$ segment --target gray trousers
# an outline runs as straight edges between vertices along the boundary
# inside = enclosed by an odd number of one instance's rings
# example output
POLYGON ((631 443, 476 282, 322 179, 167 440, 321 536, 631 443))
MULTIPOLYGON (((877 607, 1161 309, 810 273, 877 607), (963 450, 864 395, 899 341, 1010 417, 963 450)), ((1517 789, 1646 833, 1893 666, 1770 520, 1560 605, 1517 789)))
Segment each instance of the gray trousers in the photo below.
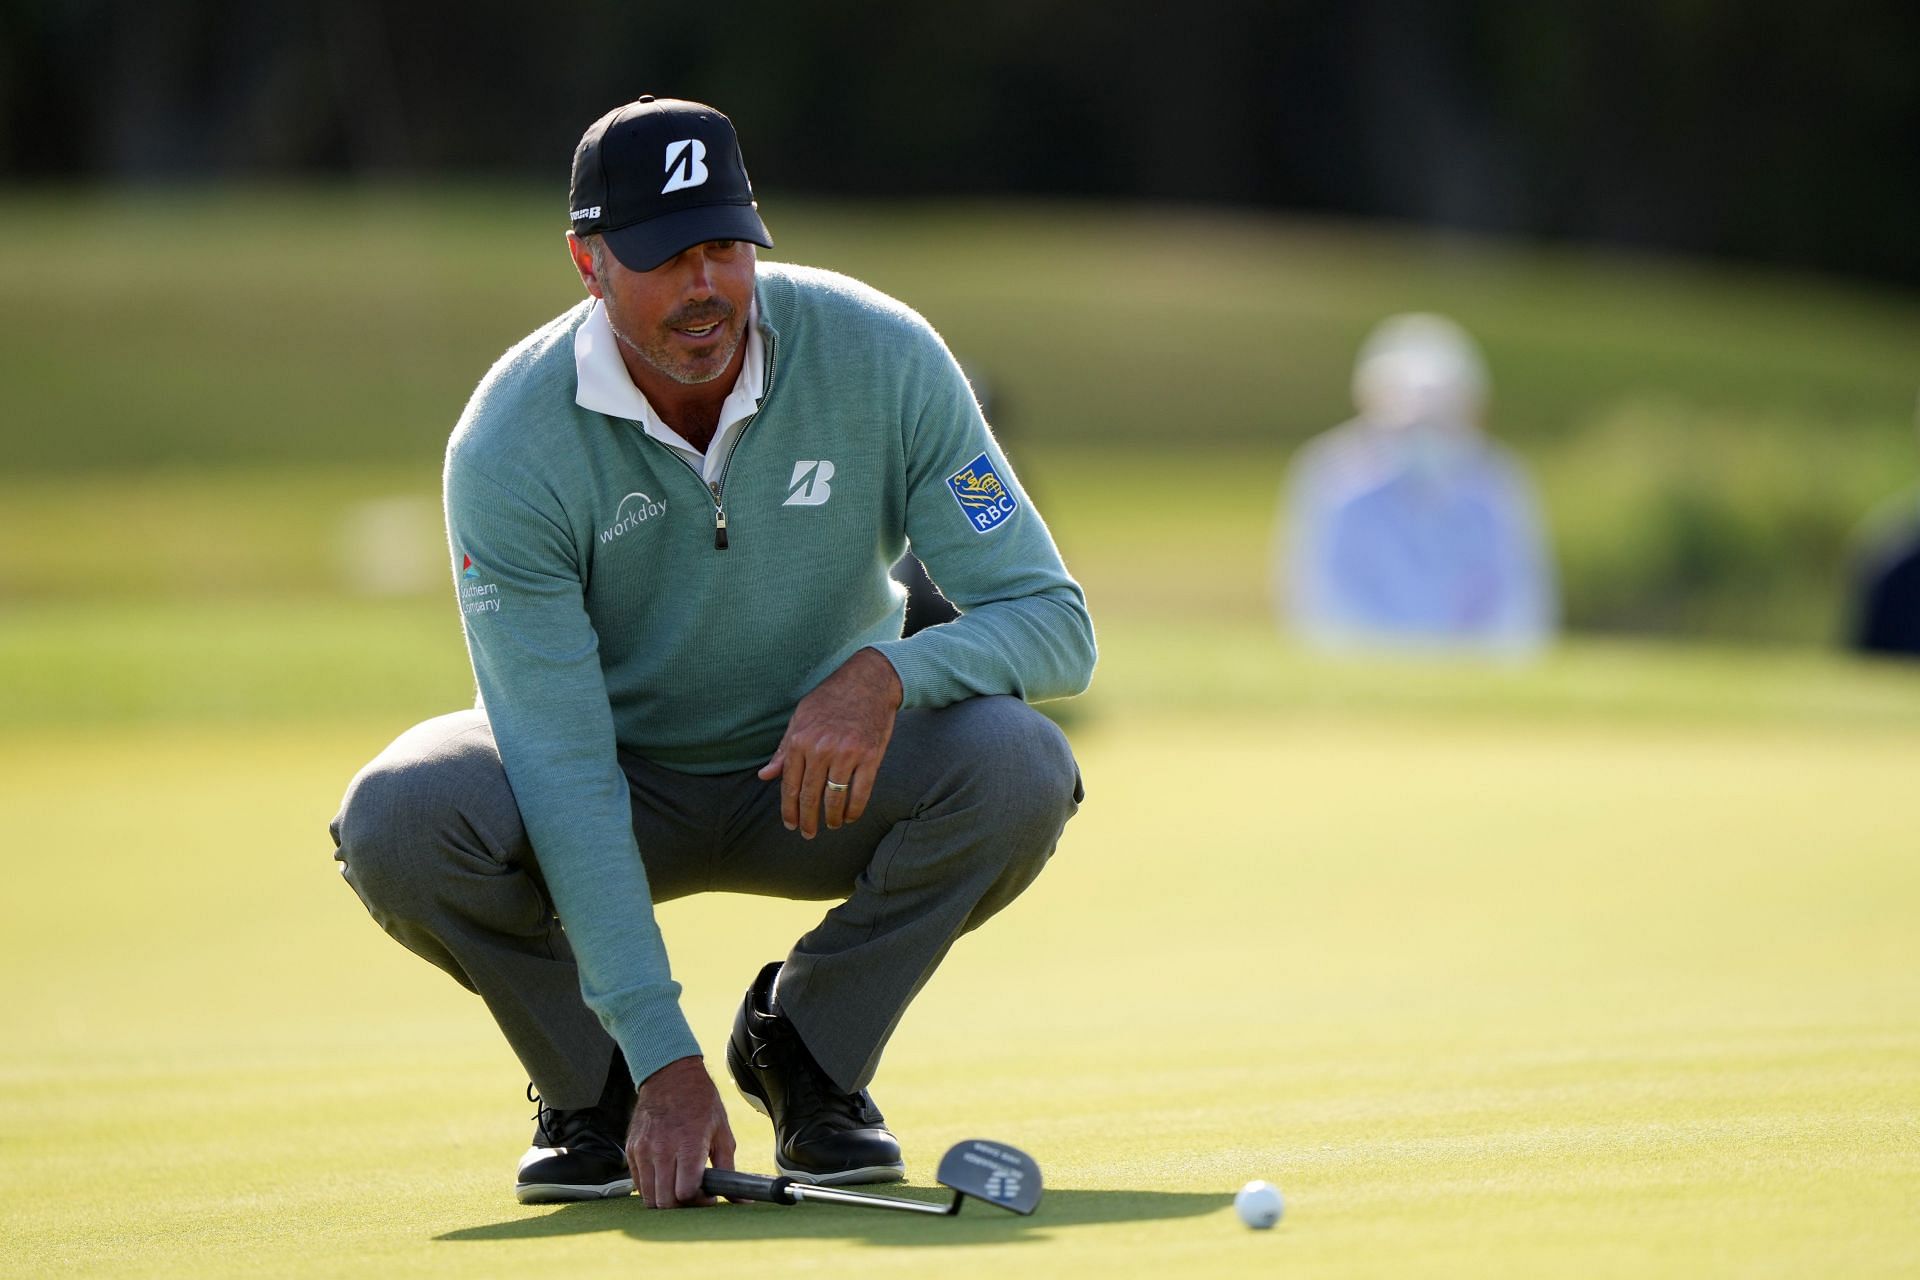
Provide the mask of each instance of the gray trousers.
MULTIPOLYGON (((859 821, 806 841, 779 821, 779 782, 761 782, 752 770, 716 775, 687 775, 623 754, 636 838, 655 902, 706 890, 839 902, 788 952, 776 991, 779 1004, 825 1071, 844 1089, 865 1088, 902 1014, 958 937, 1006 906, 1038 876, 1083 795, 1077 766, 1059 728, 1016 698, 985 696, 938 709, 901 711, 867 809, 859 821)), ((377 922, 395 939, 481 996, 548 1106, 589 1107, 600 1097, 614 1053, 614 1043, 582 999, 575 961, 548 894, 483 712, 464 711, 430 720, 404 733, 353 779, 331 829, 343 875, 377 922)), ((760 964, 749 954, 740 961, 743 990, 760 964)))

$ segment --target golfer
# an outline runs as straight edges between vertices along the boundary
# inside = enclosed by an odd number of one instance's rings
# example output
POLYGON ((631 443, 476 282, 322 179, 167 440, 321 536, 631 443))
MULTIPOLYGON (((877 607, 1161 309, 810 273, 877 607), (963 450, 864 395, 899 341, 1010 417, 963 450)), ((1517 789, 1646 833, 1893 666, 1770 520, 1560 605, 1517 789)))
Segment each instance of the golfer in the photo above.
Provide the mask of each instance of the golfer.
POLYGON ((789 951, 753 976, 724 1052, 733 1083, 772 1120, 780 1173, 830 1185, 901 1178, 902 1152, 867 1090, 892 1031, 957 938, 1005 907, 1036 877, 1082 797, 1077 766, 1060 731, 1028 704, 1086 687, 1096 656, 1085 600, 980 414, 965 378, 935 331, 902 303, 832 272, 758 262, 756 246, 770 248, 730 120, 698 103, 642 97, 593 123, 574 153, 568 249, 589 297, 512 347, 482 380, 450 438, 445 469, 447 536, 479 704, 409 729, 351 782, 332 831, 346 880, 387 933, 482 997, 538 1091, 534 1143, 518 1166, 516 1196, 527 1203, 639 1194, 653 1207, 701 1204, 704 1167, 732 1168, 735 1144, 706 1054, 684 1016, 653 904, 700 891, 754 893, 835 903, 789 951), (909 543, 962 614, 902 640, 903 597, 887 571, 909 543))

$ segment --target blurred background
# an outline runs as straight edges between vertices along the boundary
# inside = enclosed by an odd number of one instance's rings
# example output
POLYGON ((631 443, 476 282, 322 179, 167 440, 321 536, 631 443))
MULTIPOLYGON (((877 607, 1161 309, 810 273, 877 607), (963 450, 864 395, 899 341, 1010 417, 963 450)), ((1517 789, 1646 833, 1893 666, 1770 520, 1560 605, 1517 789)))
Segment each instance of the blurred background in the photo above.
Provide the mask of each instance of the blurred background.
POLYGON ((662 6, 4 0, 0 9, 0 478, 0 715, 21 719, 348 704, 466 698, 435 507, 439 451, 469 389, 500 350, 580 296, 561 244, 568 159, 584 124, 641 91, 703 98, 735 118, 780 258, 843 269, 903 298, 932 318, 973 373, 1103 621, 1271 644, 1281 480, 1301 444, 1354 414, 1350 375, 1362 340, 1384 317, 1413 310, 1450 316, 1480 346, 1491 391, 1482 420, 1535 482, 1570 635, 1831 649, 1848 638, 1861 548, 1905 522, 1920 464, 1913 414, 1920 383, 1920 164, 1920 10, 1903 3, 1651 0, 1595 7, 1367 0, 1130 6, 989 0, 964 7, 740 2, 718 15, 662 6))

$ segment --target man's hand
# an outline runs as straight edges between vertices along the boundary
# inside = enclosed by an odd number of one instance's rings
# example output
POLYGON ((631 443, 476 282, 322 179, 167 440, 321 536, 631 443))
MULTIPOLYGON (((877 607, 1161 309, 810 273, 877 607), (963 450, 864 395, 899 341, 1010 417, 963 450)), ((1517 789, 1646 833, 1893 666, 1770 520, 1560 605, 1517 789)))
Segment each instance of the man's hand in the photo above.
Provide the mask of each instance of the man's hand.
POLYGON ((636 1189, 651 1209, 714 1204, 716 1199, 701 1192, 702 1177, 709 1163, 716 1169, 734 1168, 735 1142, 718 1092, 699 1057, 687 1057, 673 1061, 655 1072, 639 1086, 626 1146, 626 1156, 636 1189))
POLYGON ((894 666, 878 651, 867 647, 855 653, 798 704, 775 755, 757 774, 763 780, 781 779, 781 812, 784 825, 812 840, 822 820, 830 830, 857 820, 866 808, 904 693, 894 666))

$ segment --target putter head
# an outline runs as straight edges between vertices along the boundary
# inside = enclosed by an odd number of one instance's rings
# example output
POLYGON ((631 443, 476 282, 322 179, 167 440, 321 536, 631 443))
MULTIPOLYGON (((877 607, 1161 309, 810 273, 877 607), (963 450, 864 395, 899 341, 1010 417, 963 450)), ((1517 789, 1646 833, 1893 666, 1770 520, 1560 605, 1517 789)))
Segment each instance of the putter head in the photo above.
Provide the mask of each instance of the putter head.
POLYGON ((938 1182, 956 1193, 951 1212, 958 1213, 965 1197, 971 1197, 1023 1215, 1031 1215, 1039 1203, 1043 1189, 1041 1171, 1031 1157, 1016 1148, 991 1140, 968 1140, 955 1145, 943 1156, 936 1175, 938 1182))

